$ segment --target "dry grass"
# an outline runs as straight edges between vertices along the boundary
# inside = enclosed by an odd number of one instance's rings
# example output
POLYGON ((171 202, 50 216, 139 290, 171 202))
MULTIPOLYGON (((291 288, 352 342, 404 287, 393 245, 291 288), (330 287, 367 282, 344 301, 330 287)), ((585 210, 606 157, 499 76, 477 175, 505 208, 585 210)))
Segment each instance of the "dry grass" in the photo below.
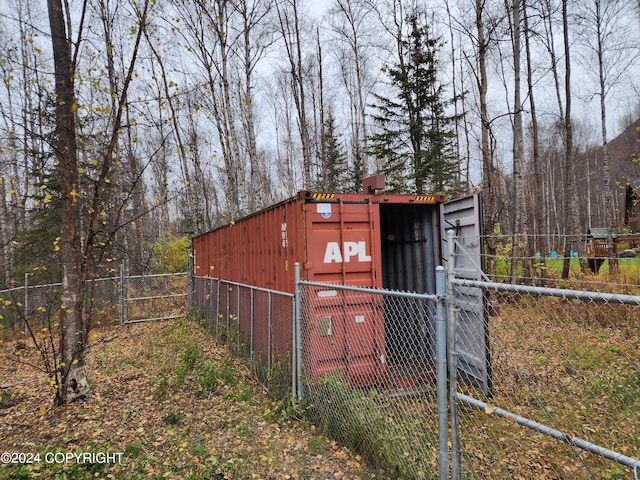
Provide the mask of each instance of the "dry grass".
MULTIPOLYGON (((636 420, 640 407, 640 326, 638 321, 639 307, 588 304, 550 298, 522 297, 501 300, 501 315, 490 319, 490 337, 495 397, 483 399, 491 405, 486 413, 469 406, 461 407, 464 460, 469 467, 469 478, 578 479, 598 479, 631 478, 631 469, 515 424, 512 420, 499 418, 490 411, 495 406, 614 451, 636 458, 640 458, 640 423, 636 420)), ((481 394, 463 386, 464 393, 478 398, 481 394)))

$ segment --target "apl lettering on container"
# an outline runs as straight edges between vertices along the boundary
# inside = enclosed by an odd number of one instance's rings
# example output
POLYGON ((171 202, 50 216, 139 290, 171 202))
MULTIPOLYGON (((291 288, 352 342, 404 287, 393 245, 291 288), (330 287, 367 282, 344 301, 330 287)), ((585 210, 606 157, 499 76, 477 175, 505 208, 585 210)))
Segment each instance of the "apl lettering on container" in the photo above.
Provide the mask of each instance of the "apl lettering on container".
POLYGON ((345 263, 351 262, 352 258, 357 257, 357 262, 369 262, 373 259, 366 252, 367 250, 366 241, 361 241, 357 242, 344 242, 342 249, 338 242, 328 242, 325 252, 323 263, 330 263, 334 262, 338 263, 347 262, 345 263))

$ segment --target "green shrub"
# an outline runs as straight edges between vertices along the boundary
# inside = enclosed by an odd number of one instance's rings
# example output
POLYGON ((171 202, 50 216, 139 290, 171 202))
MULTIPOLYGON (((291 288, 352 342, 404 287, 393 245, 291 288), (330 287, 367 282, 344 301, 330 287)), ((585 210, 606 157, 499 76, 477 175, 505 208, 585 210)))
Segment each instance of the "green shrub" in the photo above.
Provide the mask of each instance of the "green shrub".
POLYGON ((176 381, 177 385, 183 385, 186 376, 193 371, 197 362, 202 358, 202 354, 198 346, 195 342, 186 343, 185 349, 178 356, 179 361, 176 373, 176 381))
POLYGON ((164 422, 167 425, 177 425, 182 420, 182 416, 183 415, 172 412, 165 417, 164 422))

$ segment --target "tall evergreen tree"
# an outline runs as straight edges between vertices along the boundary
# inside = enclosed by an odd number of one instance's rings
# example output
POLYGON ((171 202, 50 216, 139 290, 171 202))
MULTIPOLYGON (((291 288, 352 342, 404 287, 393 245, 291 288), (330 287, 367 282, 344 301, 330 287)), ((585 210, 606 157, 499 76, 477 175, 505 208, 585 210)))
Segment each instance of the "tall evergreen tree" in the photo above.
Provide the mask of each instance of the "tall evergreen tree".
POLYGON ((390 81, 392 96, 376 95, 375 113, 373 118, 380 131, 370 136, 370 153, 384 160, 382 171, 386 176, 390 190, 398 193, 413 192, 417 193, 446 192, 454 189, 457 183, 455 163, 454 134, 450 126, 453 119, 445 115, 444 90, 437 77, 438 69, 437 53, 442 44, 439 39, 431 37, 427 24, 416 13, 408 16, 409 36, 397 38, 399 55, 398 62, 383 69, 390 81))
POLYGON ((324 145, 323 154, 321 169, 322 169, 320 185, 321 189, 328 192, 338 192, 345 191, 348 187, 348 176, 346 155, 337 134, 334 116, 332 111, 330 110, 325 121, 324 130, 322 141, 324 145))

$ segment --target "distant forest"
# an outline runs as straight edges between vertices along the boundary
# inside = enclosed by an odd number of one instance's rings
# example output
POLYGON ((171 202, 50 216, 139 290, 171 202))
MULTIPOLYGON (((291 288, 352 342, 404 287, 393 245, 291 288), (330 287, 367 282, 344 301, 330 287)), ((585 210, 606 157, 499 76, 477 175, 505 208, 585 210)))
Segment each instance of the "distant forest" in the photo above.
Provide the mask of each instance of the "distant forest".
POLYGON ((638 134, 640 111, 640 3, 611 0, 435 0, 188 0, 59 0, 60 16, 40 0, 6 0, 0 6, 0 287, 22 282, 26 272, 40 281, 59 281, 63 264, 83 263, 82 277, 111 275, 124 260, 131 274, 157 269, 159 255, 176 242, 234 220, 304 190, 360 191, 363 176, 385 172, 390 192, 446 193, 450 198, 483 191, 485 232, 568 235, 586 233, 590 226, 623 231, 623 193, 628 178, 640 177, 638 134))

